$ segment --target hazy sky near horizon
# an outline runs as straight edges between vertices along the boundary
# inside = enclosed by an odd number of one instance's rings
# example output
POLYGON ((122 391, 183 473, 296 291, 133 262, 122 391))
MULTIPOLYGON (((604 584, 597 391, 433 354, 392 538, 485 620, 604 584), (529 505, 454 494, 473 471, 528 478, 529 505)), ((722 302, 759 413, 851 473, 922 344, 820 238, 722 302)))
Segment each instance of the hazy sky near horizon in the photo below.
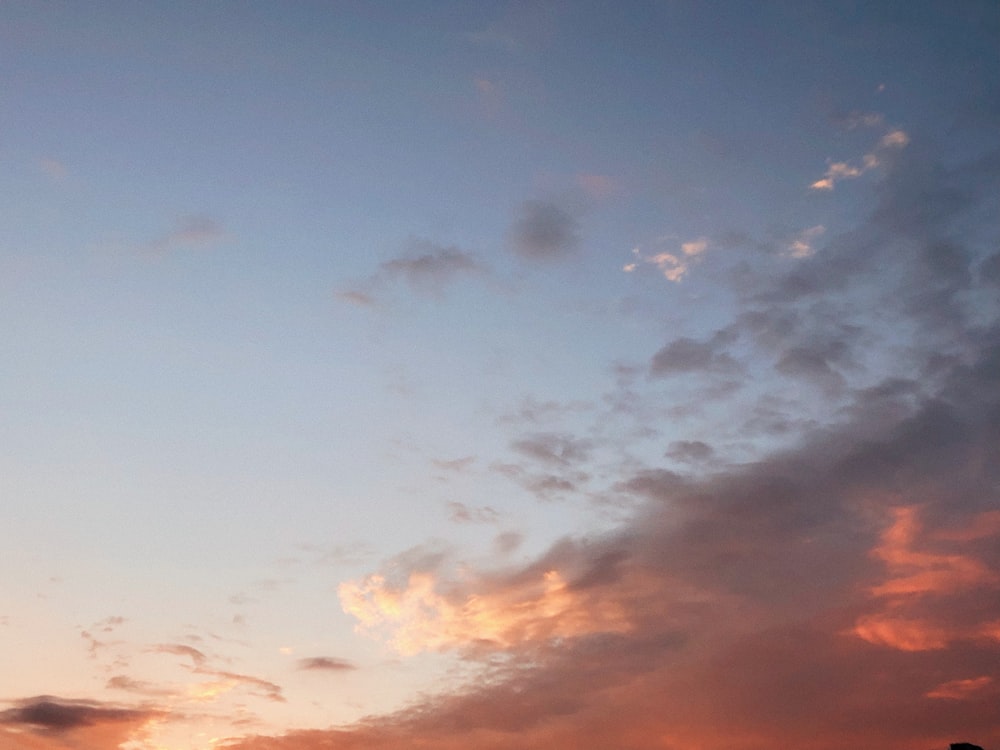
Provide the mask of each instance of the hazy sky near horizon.
POLYGON ((0 747, 4 750, 369 750, 406 747, 553 750, 939 749, 961 739, 1000 749, 1000 4, 994 2, 582 2, 6 2, 0 5, 0 445, 0 747))

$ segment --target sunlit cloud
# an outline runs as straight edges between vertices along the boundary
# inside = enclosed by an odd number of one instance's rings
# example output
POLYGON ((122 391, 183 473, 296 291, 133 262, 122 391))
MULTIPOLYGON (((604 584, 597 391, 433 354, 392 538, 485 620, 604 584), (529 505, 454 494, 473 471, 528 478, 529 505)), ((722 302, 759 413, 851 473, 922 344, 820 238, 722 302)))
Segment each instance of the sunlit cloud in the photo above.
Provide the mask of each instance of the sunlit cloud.
MULTIPOLYGON (((995 623, 964 619, 957 621, 942 616, 941 611, 947 612, 947 601, 966 592, 979 590, 994 595, 1000 590, 1000 575, 984 563, 966 554, 933 550, 933 544, 942 545, 942 536, 926 532, 917 506, 897 506, 890 510, 891 522, 881 535, 880 543, 871 553, 872 557, 882 560, 889 577, 870 588, 871 595, 884 606, 881 611, 861 617, 855 625, 854 634, 871 643, 905 651, 942 650, 957 640, 1000 640, 995 623)), ((988 524, 993 513, 985 513, 982 517, 988 524)))
POLYGON ((961 700, 966 699, 992 685, 994 679, 989 676, 980 676, 978 677, 948 681, 927 692, 925 697, 952 700, 961 700))
POLYGON ((694 240, 680 243, 679 251, 667 252, 659 252, 649 255, 645 255, 641 247, 633 248, 632 253, 637 260, 622 267, 625 272, 633 272, 643 263, 655 266, 663 275, 666 279, 672 282, 680 282, 688 272, 692 265, 709 247, 708 238, 702 237, 694 240))
POLYGON ((838 181, 854 179, 882 165, 885 156, 888 152, 901 149, 907 146, 910 141, 909 135, 901 129, 894 129, 882 136, 873 151, 865 154, 861 157, 860 164, 856 163, 832 161, 828 163, 828 167, 822 178, 809 185, 812 190, 825 191, 832 191, 838 181))
POLYGON ((958 553, 944 554, 916 549, 923 528, 919 518, 919 507, 905 506, 892 509, 892 523, 882 535, 881 544, 873 551, 873 555, 885 562, 890 579, 872 588, 874 596, 897 596, 954 593, 964 589, 996 583, 1000 576, 979 561, 958 553))
POLYGON ((403 586, 392 586, 384 575, 377 574, 341 584, 338 591, 344 610, 358 619, 361 632, 372 634, 385 633, 390 644, 402 654, 480 647, 503 649, 522 644, 602 632, 615 633, 627 632, 631 626, 622 608, 614 602, 594 602, 570 588, 558 570, 547 570, 533 579, 527 579, 505 588, 441 594, 438 578, 429 573, 412 572, 403 586))

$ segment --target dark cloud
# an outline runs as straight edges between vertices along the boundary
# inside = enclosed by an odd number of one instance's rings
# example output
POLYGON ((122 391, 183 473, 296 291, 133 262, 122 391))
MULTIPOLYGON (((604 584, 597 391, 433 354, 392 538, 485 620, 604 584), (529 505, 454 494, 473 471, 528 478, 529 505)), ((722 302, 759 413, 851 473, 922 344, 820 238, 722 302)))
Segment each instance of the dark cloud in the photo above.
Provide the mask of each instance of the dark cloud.
POLYGON ((701 441, 675 441, 670 444, 665 456, 684 463, 699 463, 704 462, 712 458, 714 454, 714 449, 706 443, 701 441))
POLYGON ((358 668, 352 663, 346 660, 332 657, 313 657, 309 658, 299 659, 297 669, 307 671, 327 671, 338 672, 354 670, 358 668))
POLYGON ((162 715, 162 711, 121 707, 92 701, 72 701, 49 696, 40 696, 19 701, 15 707, 0 712, 0 727, 6 727, 44 734, 71 734, 76 730, 107 725, 122 725, 127 727, 140 725, 155 717, 162 715))
MULTIPOLYGON (((577 470, 567 470, 560 474, 544 471, 540 472, 530 470, 518 464, 496 463, 489 468, 514 482, 533 494, 539 499, 545 501, 555 499, 565 494, 579 491, 581 486, 590 480, 588 473, 577 470)), ((549 463, 560 464, 560 468, 567 468, 557 460, 550 458, 540 458, 543 463, 549 463)))
POLYGON ((453 246, 443 247, 427 240, 412 240, 406 255, 381 263, 377 276, 391 279, 401 278, 414 287, 439 293, 443 286, 461 275, 475 274, 485 272, 485 268, 474 256, 453 246))
POLYGON ((510 445, 514 450, 524 456, 546 464, 561 466, 568 466, 587 461, 593 446, 590 441, 576 438, 568 434, 538 433, 515 441, 510 445))
POLYGON ((379 293, 387 286, 401 281, 417 291, 434 295, 441 295, 447 286, 460 278, 489 274, 489 269, 476 256, 455 246, 444 246, 427 239, 411 238, 400 256, 381 263, 375 272, 352 288, 336 290, 335 297, 347 303, 361 307, 376 307, 379 302, 379 293))
POLYGON ((842 374, 835 368, 834 363, 843 358, 847 346, 842 342, 833 342, 829 345, 794 346, 787 349, 782 353, 775 366, 777 370, 783 374, 812 381, 831 392, 839 392, 845 387, 846 382, 842 374))
POLYGON ((662 348, 654 355, 650 364, 650 374, 657 377, 689 373, 735 373, 740 371, 740 366, 734 357, 724 350, 724 346, 732 340, 728 334, 718 334, 706 341, 698 341, 688 337, 683 337, 673 340, 662 348))
POLYGON ((495 538, 493 544, 494 548, 499 554, 504 555, 511 553, 519 547, 523 542, 524 536, 518 532, 510 531, 499 533, 495 538))
POLYGON ((571 254, 576 248, 579 241, 577 220, 567 211, 553 203, 546 201, 531 200, 523 203, 518 217, 513 224, 510 234, 512 247, 515 253, 526 259, 549 260, 562 258, 571 254))

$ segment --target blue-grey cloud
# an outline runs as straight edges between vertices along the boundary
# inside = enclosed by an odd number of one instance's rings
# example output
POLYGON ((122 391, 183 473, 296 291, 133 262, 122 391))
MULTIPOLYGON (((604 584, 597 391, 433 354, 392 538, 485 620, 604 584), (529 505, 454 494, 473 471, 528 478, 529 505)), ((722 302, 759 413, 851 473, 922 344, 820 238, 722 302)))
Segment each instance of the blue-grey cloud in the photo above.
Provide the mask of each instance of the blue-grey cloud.
POLYGON ((523 258, 533 260, 554 260, 570 256, 579 244, 578 221, 565 209, 549 201, 529 200, 522 204, 518 215, 510 231, 510 240, 512 248, 516 254, 523 258))

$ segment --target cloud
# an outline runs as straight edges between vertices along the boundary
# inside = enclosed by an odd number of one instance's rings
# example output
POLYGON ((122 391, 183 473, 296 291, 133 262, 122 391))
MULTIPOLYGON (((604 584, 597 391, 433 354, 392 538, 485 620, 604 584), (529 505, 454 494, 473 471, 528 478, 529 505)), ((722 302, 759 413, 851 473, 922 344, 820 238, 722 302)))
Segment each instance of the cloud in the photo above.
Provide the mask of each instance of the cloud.
POLYGON ((636 270, 640 263, 653 264, 669 281, 678 282, 684 278, 691 266, 710 246, 707 238, 702 237, 690 241, 681 243, 679 251, 663 252, 657 252, 651 255, 645 255, 640 247, 633 248, 632 252, 637 260, 624 265, 623 270, 630 273, 636 270))
POLYGON ((897 128, 888 132, 881 137, 873 150, 862 157, 860 163, 836 162, 832 161, 828 162, 828 167, 822 178, 809 185, 812 190, 827 191, 832 191, 837 182, 847 179, 854 179, 880 166, 889 152, 906 147, 910 141, 909 135, 904 131, 897 128))
POLYGON ((825 233, 825 227, 821 225, 817 225, 806 229, 796 235, 791 241, 788 246, 788 254, 793 258, 799 259, 808 257, 814 254, 814 241, 825 233))
POLYGON ((369 293, 358 290, 339 290, 334 293, 337 298, 347 303, 361 307, 371 307, 375 306, 376 302, 375 298, 369 293))
POLYGON ((549 201, 529 200, 522 204, 518 215, 510 231, 510 242, 515 253, 523 258, 533 260, 556 260, 571 256, 576 249, 579 241, 577 220, 564 209, 549 201))
MULTIPOLYGON (((291 732, 281 737, 248 737, 231 744, 240 750, 376 749, 421 746, 442 750, 520 748, 710 748, 753 750, 788 745, 814 750, 877 746, 891 750, 944 746, 950 738, 971 737, 987 746, 1000 744, 995 667, 1000 661, 1000 318, 995 307, 974 305, 994 293, 992 237, 968 232, 971 219, 990 211, 1000 175, 1000 153, 950 167, 907 149, 906 158, 878 160, 886 168, 868 219, 792 264, 778 252, 753 259, 735 275, 733 320, 705 338, 675 336, 623 381, 640 388, 642 377, 741 375, 758 367, 768 390, 743 414, 725 408, 720 433, 668 444, 667 455, 697 469, 755 419, 757 430, 787 437, 782 447, 744 461, 711 461, 712 472, 681 473, 627 456, 614 469, 606 494, 628 512, 617 526, 600 533, 564 537, 533 557, 499 557, 488 565, 462 561, 454 550, 416 548, 337 588, 342 606, 362 632, 407 655, 434 651, 464 660, 462 669, 477 668, 468 683, 420 699, 400 711, 337 729, 291 732), (789 396, 802 383, 820 385, 824 398, 789 396), (827 409, 827 420, 812 419, 810 408, 827 409)), ((577 492, 597 449, 560 426, 523 435, 509 445, 520 462, 490 467, 522 484, 577 492)), ((700 258, 707 243, 674 248, 674 257, 700 258)), ((521 537, 511 532, 497 550, 514 550, 521 537)), ((662 403, 645 417, 665 421, 662 403)), ((899 149, 898 135, 877 148, 899 149)), ((843 180, 854 166, 830 172, 843 180)))
POLYGON ((552 569, 506 581, 486 591, 465 593, 430 573, 413 571, 403 586, 393 586, 382 574, 374 574, 359 581, 345 582, 339 589, 342 607, 359 620, 361 632, 391 631, 389 642, 402 654, 447 650, 497 650, 550 639, 561 639, 596 632, 625 632, 631 627, 622 609, 612 602, 591 601, 588 606, 580 606, 587 594, 572 587, 558 570, 552 569))
POLYGON ((667 344, 654 354, 650 363, 649 371, 652 376, 659 377, 689 373, 738 373, 741 368, 736 359, 723 348, 733 339, 728 332, 720 331, 708 340, 700 341, 687 337, 677 338, 667 344))
POLYGON ((203 667, 207 661, 206 655, 202 652, 190 646, 183 644, 158 644, 149 649, 150 653, 169 654, 184 656, 190 658, 193 666, 197 668, 203 667))
POLYGON ((488 506, 476 507, 471 507, 467 504, 456 501, 449 501, 447 504, 450 520, 457 523, 483 523, 490 524, 495 523, 499 520, 500 514, 494 509, 488 506))
POLYGON ((475 256, 454 246, 443 246, 426 239, 410 238, 404 253, 381 263, 376 271, 355 288, 336 290, 335 295, 339 300, 361 307, 375 307, 378 303, 378 292, 388 285, 401 281, 413 289, 437 296, 441 295, 446 287, 460 278, 488 274, 488 269, 475 256))
POLYGON ((226 233, 214 219, 203 215, 183 216, 175 222, 174 227, 163 235, 145 244, 142 248, 147 252, 157 254, 164 254, 183 247, 209 246, 217 243, 226 237, 226 233))
POLYGON ((975 678, 962 679, 945 682, 925 694, 929 698, 956 700, 963 700, 993 684, 993 678, 989 676, 980 676, 975 678))
POLYGON ((544 433, 537 433, 515 441, 510 445, 514 450, 524 456, 545 464, 560 466, 568 466, 586 461, 589 457, 592 446, 589 440, 578 439, 566 434, 544 433))
POLYGON ((410 244, 410 252, 405 256, 392 259, 381 264, 378 273, 389 278, 402 278, 414 287, 423 288, 438 292, 443 285, 453 280, 460 275, 482 273, 485 269, 473 256, 453 246, 443 247, 426 240, 413 240, 410 244))
POLYGON ((67 700, 49 696, 41 696, 18 701, 14 707, 0 712, 0 744, 11 750, 103 750, 116 747, 139 735, 146 725, 166 715, 163 711, 147 708, 132 708, 93 701, 67 700))
POLYGON ((674 441, 670 445, 665 455, 677 461, 688 463, 699 463, 704 462, 712 458, 714 454, 713 448, 704 442, 700 441, 674 441))
POLYGON ((354 670, 358 668, 352 663, 346 660, 332 657, 312 657, 310 658, 304 658, 299 660, 297 666, 298 670, 311 671, 327 671, 338 672, 354 670))

